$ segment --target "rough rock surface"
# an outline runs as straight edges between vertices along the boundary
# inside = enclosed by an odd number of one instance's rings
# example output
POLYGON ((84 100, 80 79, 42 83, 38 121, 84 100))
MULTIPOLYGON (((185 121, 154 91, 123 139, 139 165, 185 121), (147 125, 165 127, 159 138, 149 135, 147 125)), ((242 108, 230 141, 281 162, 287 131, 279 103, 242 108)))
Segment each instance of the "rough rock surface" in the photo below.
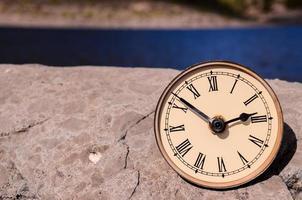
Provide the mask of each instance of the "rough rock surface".
POLYGON ((209 190, 197 187, 186 182, 169 167, 162 157, 156 145, 153 130, 153 120, 155 105, 163 89, 179 71, 166 69, 87 67, 57 68, 36 65, 1 65, 0 71, 0 199, 140 199, 249 199, 302 199, 302 147, 301 143, 302 133, 302 83, 290 83, 278 80, 268 80, 276 92, 282 104, 285 120, 285 135, 282 147, 275 163, 264 175, 247 185, 234 189, 222 191, 209 190))

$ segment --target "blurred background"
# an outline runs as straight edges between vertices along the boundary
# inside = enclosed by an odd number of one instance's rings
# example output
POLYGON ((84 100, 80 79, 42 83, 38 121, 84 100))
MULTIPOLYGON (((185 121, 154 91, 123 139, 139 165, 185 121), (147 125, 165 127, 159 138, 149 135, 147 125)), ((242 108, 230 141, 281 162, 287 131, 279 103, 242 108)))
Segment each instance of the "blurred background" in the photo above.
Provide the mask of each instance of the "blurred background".
POLYGON ((30 0, 0 0, 0 63, 11 63, 15 64, 36 63, 54 66, 76 66, 83 65, 172 68, 181 70, 195 63, 213 60, 228 60, 248 66, 266 78, 277 78, 285 80, 302 82, 302 0, 194 0, 188 1, 180 0, 30 0))

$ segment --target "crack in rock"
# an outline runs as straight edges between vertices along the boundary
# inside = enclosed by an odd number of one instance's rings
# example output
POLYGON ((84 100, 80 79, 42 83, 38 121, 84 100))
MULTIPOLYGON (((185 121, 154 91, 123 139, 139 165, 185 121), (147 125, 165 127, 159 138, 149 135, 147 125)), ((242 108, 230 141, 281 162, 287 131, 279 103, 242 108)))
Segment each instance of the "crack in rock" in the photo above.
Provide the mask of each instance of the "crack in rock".
POLYGON ((125 131, 124 135, 121 136, 118 141, 119 142, 126 139, 128 132, 128 131, 134 127, 142 121, 147 118, 156 111, 151 111, 151 112, 141 118, 134 123, 135 124, 130 125, 130 127, 125 131))
POLYGON ((28 130, 36 126, 41 125, 48 120, 50 119, 48 118, 45 119, 40 121, 35 121, 31 123, 30 123, 27 125, 19 129, 15 130, 14 130, 13 134, 26 132, 30 131, 28 130))
POLYGON ((0 199, 3 200, 1 199, 5 200, 7 199, 20 200, 27 200, 25 199, 30 200, 37 200, 39 199, 35 196, 29 196, 21 194, 17 194, 14 196, 0 196, 0 199))
POLYGON ((137 182, 129 198, 130 199, 131 199, 136 191, 136 190, 140 183, 140 172, 138 169, 137 174, 137 182))
POLYGON ((128 157, 130 150, 129 151, 129 147, 126 143, 125 145, 127 146, 127 150, 125 158, 124 170, 125 169, 127 168, 128 157))
POLYGON ((14 130, 7 132, 1 132, 0 134, 0 138, 5 137, 7 137, 14 134, 24 133, 27 132, 32 128, 36 126, 41 125, 48 120, 49 120, 49 118, 45 118, 47 119, 44 119, 40 121, 35 121, 28 124, 18 129, 15 128, 14 130))
MULTIPOLYGON (((119 142, 120 142, 126 139, 128 132, 128 131, 137 125, 145 119, 149 117, 149 116, 155 112, 156 111, 151 111, 151 112, 139 119, 126 130, 124 134, 118 141, 119 142)), ((126 146, 127 150, 125 158, 124 167, 124 169, 126 169, 128 164, 128 158, 130 151, 130 149, 129 144, 128 146, 125 142, 121 143, 126 146)))
POLYGON ((174 194, 174 195, 176 199, 176 196, 179 191, 179 189, 176 189, 176 190, 174 194))

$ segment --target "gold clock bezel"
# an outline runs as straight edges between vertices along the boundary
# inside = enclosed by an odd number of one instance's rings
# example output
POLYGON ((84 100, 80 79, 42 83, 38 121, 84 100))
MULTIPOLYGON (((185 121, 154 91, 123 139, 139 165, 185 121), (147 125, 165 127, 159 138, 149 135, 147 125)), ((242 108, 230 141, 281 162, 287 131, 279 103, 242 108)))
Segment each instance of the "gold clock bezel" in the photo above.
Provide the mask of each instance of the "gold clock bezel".
POLYGON ((283 135, 283 116, 281 107, 278 99, 276 95, 268 83, 252 70, 242 65, 233 62, 225 61, 210 61, 196 64, 189 67, 185 70, 176 76, 168 85, 164 90, 160 97, 156 108, 154 120, 154 129, 156 140, 157 145, 160 151, 164 158, 167 162, 180 176, 193 183, 203 187, 215 189, 223 189, 235 187, 242 185, 254 179, 263 173, 271 164, 275 158, 279 150, 281 143, 283 135), (177 82, 188 74, 191 73, 200 68, 205 68, 214 69, 218 67, 223 67, 235 69, 242 72, 249 74, 262 84, 268 92, 273 100, 275 106, 277 111, 278 125, 278 129, 276 141, 268 158, 254 171, 248 175, 244 177, 234 181, 225 182, 221 183, 204 181, 191 176, 179 168, 170 158, 164 148, 161 140, 159 126, 160 128, 160 121, 159 121, 162 110, 164 106, 165 99, 168 93, 173 86, 177 82))

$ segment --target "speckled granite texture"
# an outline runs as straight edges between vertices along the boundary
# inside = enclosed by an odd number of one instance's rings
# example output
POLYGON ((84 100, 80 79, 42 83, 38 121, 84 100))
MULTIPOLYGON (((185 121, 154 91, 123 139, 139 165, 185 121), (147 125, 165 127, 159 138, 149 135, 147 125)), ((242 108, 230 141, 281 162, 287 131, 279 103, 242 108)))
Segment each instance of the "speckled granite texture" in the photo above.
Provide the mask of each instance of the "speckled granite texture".
POLYGON ((0 65, 0 199, 120 199, 216 199, 221 198, 226 199, 302 199, 302 122, 302 84, 275 80, 267 80, 278 96, 282 106, 285 119, 285 130, 283 144, 276 161, 266 173, 255 181, 240 188, 223 191, 208 190, 191 185, 178 176, 165 162, 156 145, 153 130, 153 119, 155 107, 160 94, 172 78, 180 72, 169 69, 131 68, 99 67, 81 67, 57 68, 38 65, 0 65))

